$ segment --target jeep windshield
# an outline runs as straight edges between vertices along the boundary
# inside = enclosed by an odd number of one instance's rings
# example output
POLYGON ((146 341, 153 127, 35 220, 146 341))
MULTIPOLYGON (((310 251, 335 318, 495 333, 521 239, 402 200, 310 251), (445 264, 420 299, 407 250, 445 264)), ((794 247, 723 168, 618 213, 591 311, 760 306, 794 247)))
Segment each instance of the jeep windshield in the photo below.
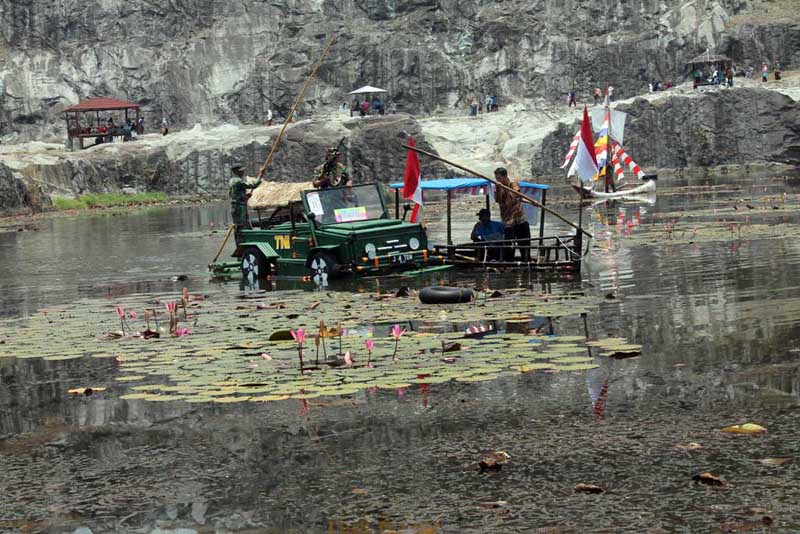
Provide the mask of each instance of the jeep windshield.
POLYGON ((385 217, 385 207, 378 183, 367 184, 317 190, 305 193, 306 204, 309 212, 313 213, 320 224, 326 224, 345 223, 381 219, 385 217))

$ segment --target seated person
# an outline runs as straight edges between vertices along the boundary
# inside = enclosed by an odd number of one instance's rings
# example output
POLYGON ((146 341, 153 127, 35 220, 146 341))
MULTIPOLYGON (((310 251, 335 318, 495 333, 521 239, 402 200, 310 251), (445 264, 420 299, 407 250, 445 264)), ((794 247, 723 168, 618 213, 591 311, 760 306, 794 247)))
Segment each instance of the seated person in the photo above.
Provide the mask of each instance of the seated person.
MULTIPOLYGON (((502 241, 505 237, 505 228, 503 223, 491 220, 489 209, 484 208, 477 212, 479 220, 472 229, 471 238, 472 242, 502 241)), ((486 259, 495 260, 499 260, 502 248, 496 247, 487 248, 486 259)), ((479 259, 483 259, 482 249, 478 249, 479 255, 479 259)))

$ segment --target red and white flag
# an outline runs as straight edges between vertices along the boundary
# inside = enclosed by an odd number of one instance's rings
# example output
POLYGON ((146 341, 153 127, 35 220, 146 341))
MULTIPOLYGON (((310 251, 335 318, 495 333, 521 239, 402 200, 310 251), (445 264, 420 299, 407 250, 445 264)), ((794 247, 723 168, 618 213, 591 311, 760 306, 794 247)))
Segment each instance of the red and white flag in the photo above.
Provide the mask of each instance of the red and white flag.
MULTIPOLYGON (((410 222, 414 223, 418 222, 419 214, 419 210, 422 203, 421 172, 417 153, 413 149, 408 149, 404 178, 403 197, 407 200, 413 200, 415 204, 411 216, 410 222)), ((410 135, 408 137, 408 147, 415 147, 414 138, 410 135)))
POLYGON ((570 161, 576 150, 580 139, 580 131, 575 134, 570 145, 564 161, 560 168, 565 168, 569 165, 570 161))
POLYGON ((577 173, 582 182, 591 182, 598 172, 598 168, 596 158, 592 130, 587 108, 585 106, 580 134, 580 138, 573 163, 568 174, 570 176, 577 173))

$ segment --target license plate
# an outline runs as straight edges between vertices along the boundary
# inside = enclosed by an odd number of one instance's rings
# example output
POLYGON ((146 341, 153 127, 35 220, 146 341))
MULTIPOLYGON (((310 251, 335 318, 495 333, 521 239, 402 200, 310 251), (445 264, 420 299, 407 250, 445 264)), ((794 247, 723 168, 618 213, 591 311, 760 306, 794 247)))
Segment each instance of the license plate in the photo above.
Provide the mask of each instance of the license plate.
POLYGON ((405 263, 413 261, 413 254, 391 253, 392 263, 405 263))

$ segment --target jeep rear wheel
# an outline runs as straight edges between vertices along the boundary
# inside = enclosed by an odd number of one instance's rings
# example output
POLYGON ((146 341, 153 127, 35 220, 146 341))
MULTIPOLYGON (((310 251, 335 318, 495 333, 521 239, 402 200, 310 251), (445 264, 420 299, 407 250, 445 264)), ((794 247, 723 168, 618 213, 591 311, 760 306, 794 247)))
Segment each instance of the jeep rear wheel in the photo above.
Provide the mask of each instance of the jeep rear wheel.
POLYGON ((333 278, 337 271, 337 264, 336 260, 332 255, 322 252, 316 252, 310 257, 309 264, 310 274, 312 281, 321 286, 327 285, 329 278, 333 278))
POLYGON ((243 278, 253 280, 264 277, 270 272, 268 263, 262 253, 255 247, 247 247, 242 253, 240 266, 243 278))

